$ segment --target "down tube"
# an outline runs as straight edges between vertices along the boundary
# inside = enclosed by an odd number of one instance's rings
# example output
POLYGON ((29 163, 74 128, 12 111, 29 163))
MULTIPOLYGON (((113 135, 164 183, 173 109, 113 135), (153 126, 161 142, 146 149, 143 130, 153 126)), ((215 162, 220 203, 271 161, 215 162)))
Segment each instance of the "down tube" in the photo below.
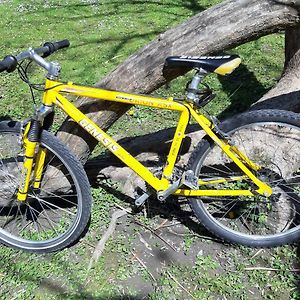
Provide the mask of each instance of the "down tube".
POLYGON ((106 148, 110 151, 123 162, 141 177, 155 189, 158 191, 161 190, 165 190, 169 185, 168 180, 164 179, 161 180, 156 177, 144 166, 132 156, 114 140, 92 121, 79 110, 64 97, 57 93, 54 103, 58 106, 68 115, 84 129, 92 135, 96 139, 106 148))

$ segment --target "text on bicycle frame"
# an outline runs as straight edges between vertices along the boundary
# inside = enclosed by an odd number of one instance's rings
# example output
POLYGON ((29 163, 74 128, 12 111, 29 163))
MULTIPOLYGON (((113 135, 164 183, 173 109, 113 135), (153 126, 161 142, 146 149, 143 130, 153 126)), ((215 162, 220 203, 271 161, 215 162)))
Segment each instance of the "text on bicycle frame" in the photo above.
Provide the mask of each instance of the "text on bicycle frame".
POLYGON ((79 124, 96 139, 101 142, 102 142, 103 145, 108 148, 113 152, 118 150, 118 147, 115 145, 107 138, 100 132, 95 128, 93 124, 89 123, 86 119, 83 119, 79 121, 79 124))

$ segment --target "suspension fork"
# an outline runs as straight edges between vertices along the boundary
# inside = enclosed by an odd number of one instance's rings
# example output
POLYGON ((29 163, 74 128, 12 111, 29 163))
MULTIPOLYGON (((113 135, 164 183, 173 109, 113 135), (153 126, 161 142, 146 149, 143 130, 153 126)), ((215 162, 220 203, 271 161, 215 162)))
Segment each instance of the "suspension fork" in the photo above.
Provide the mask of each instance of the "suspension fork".
MULTIPOLYGON (((41 185, 43 170, 44 170, 44 166, 47 153, 47 149, 41 145, 39 143, 39 147, 36 159, 33 178, 33 188, 35 189, 39 189, 41 185)), ((53 123, 54 117, 53 105, 48 106, 43 104, 37 112, 38 120, 43 123, 42 129, 45 130, 49 130, 53 123)))
POLYGON ((40 188, 42 177, 47 151, 45 148, 40 145, 40 136, 43 129, 48 130, 52 125, 54 117, 53 105, 42 104, 36 112, 35 116, 32 119, 26 126, 23 136, 23 140, 25 151, 25 156, 21 174, 21 178, 17 196, 18 201, 24 201, 27 199, 27 195, 29 188, 31 182, 33 187, 35 189, 40 188))
POLYGON ((25 150, 24 161, 21 172, 21 177, 19 187, 17 194, 17 199, 20 201, 24 201, 27 199, 27 195, 31 181, 32 173, 36 151, 39 143, 41 128, 41 123, 33 118, 26 126, 23 136, 23 142, 25 150))

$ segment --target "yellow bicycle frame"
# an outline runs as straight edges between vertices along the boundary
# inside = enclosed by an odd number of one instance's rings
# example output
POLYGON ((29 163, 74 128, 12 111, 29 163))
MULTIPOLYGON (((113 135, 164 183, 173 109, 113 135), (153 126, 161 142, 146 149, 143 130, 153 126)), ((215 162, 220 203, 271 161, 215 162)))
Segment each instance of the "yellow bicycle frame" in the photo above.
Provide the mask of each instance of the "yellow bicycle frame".
MULTIPOLYGON (((179 188, 172 194, 187 196, 252 196, 256 193, 268 196, 272 194, 272 189, 266 184, 261 181, 252 173, 251 169, 255 171, 261 168, 254 163, 236 148, 218 137, 213 130, 214 125, 204 116, 198 113, 190 103, 180 103, 173 100, 173 98, 165 99, 100 89, 99 88, 74 85, 72 82, 66 83, 46 79, 45 87, 45 91, 43 95, 42 103, 47 106, 51 106, 55 105, 59 107, 70 117, 97 140, 157 191, 166 191, 171 185, 171 178, 179 151, 180 147, 185 136, 185 132, 191 115, 197 121, 200 126, 210 137, 243 172, 244 176, 225 179, 199 181, 199 186, 203 186, 211 184, 248 178, 257 186, 257 190, 253 192, 249 190, 229 190, 200 189, 196 190, 184 189, 179 188), (180 113, 178 123, 168 156, 166 164, 163 170, 162 178, 158 178, 148 169, 123 148, 111 137, 72 104, 61 94, 67 94, 128 104, 145 106, 176 111, 180 113)), ((28 162, 25 158, 24 176, 24 181, 19 189, 18 198, 21 202, 25 200, 30 182, 33 165, 32 160, 28 162)), ((45 150, 39 150, 38 158, 35 164, 33 175, 34 179, 33 187, 38 188, 45 157, 45 150)), ((25 147, 26 149, 25 156, 32 157, 32 149, 35 149, 36 145, 28 140, 25 131, 24 138, 25 147)))

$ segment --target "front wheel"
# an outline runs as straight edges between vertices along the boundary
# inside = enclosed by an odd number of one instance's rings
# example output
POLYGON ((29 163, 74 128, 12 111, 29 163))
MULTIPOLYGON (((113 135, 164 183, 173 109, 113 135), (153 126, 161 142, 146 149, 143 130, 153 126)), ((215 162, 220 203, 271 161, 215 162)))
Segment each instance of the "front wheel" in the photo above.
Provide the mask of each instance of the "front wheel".
MULTIPOLYGON (((257 177, 272 187, 273 193, 269 198, 259 195, 247 197, 212 197, 190 198, 190 205, 195 215, 205 227, 221 239, 231 242, 253 247, 271 247, 294 242, 300 238, 300 117, 297 113, 275 110, 263 110, 247 112, 224 122, 220 125, 221 129, 230 136, 230 140, 238 149, 244 153, 254 162, 261 166, 260 170, 254 173, 257 177)), ((241 171, 210 138, 206 137, 200 142, 189 160, 188 167, 203 181, 210 179, 222 179, 226 178, 226 182, 211 184, 202 188, 209 189, 247 189, 256 190, 256 186, 247 178, 237 181, 234 177, 244 175, 241 171)))
POLYGON ((42 131, 40 149, 43 148, 46 154, 45 162, 41 178, 41 185, 37 188, 30 187, 26 201, 19 201, 16 196, 21 178, 21 171, 24 158, 24 150, 21 143, 20 124, 16 122, 8 121, 0 122, 0 241, 11 247, 33 252, 50 252, 60 250, 75 242, 83 233, 90 219, 91 198, 88 180, 81 164, 57 138, 47 131, 42 131))

